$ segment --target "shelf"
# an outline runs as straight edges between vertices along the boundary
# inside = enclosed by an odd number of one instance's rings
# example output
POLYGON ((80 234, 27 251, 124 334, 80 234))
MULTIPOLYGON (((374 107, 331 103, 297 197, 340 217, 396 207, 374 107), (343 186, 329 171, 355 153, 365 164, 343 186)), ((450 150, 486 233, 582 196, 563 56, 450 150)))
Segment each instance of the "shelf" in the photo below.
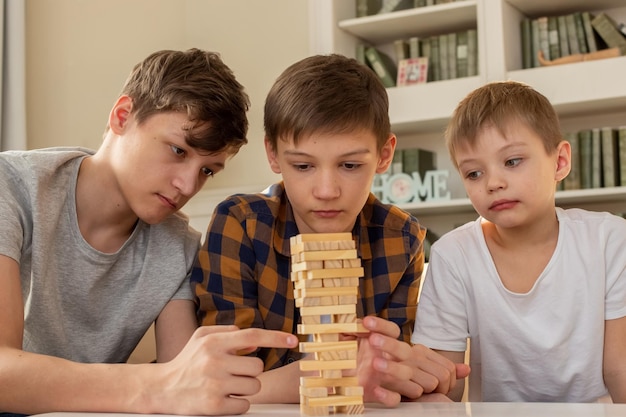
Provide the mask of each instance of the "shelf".
POLYGON ((504 0, 508 3, 529 17, 537 17, 541 15, 553 15, 566 14, 584 10, 601 10, 620 7, 624 6, 624 0, 593 0, 595 1, 583 0, 551 1, 540 0, 504 0))
MULTIPOLYGON (((616 82, 616 80, 622 80, 626 71, 626 56, 613 58, 513 71, 508 72, 508 79, 519 81, 531 85, 547 97, 561 116, 571 116, 581 114, 598 113, 608 111, 622 111, 626 109, 626 82, 616 82)), ((626 110, 624 113, 626 123, 626 110)))
POLYGON ((410 86, 391 88, 387 90, 390 104, 390 117, 393 131, 397 134, 404 133, 414 133, 442 131, 458 103, 469 93, 482 85, 482 79, 477 76, 432 82, 410 86))
MULTIPOLYGON (((626 210, 626 187, 612 187, 608 188, 603 188, 560 191, 556 192, 555 198, 557 206, 565 205, 570 207, 591 202, 597 203, 612 202, 623 202, 626 210)), ((412 203, 399 205, 399 207, 415 215, 443 215, 447 214, 456 215, 462 213, 471 213, 475 211, 468 198, 456 199, 432 202, 412 203)))
POLYGON ((396 39, 418 36, 423 37, 441 33, 441 31, 450 32, 464 30, 476 27, 476 0, 466 0, 462 1, 398 11, 390 13, 355 18, 339 21, 338 26, 345 31, 351 34, 374 44, 389 43, 396 39))

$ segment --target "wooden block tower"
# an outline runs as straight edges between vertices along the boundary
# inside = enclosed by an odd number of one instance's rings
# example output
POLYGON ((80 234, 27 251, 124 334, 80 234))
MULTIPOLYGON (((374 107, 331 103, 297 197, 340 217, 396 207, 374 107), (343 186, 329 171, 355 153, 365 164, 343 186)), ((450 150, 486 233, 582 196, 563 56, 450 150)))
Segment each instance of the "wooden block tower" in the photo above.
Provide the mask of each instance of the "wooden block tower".
POLYGON ((342 371, 356 368, 357 340, 339 341, 340 333, 366 332, 362 325, 356 323, 356 308, 359 278, 364 275, 351 233, 322 233, 320 234, 301 234, 291 238, 291 278, 294 283, 294 298, 302 319, 298 327, 298 334, 309 335, 309 342, 300 343, 300 353, 313 353, 314 360, 300 360, 300 371, 314 371, 315 375, 302 377, 300 381, 300 409, 303 414, 312 415, 327 415, 331 413, 360 414, 364 413, 363 396, 363 388, 359 384, 356 376, 344 377, 342 371))

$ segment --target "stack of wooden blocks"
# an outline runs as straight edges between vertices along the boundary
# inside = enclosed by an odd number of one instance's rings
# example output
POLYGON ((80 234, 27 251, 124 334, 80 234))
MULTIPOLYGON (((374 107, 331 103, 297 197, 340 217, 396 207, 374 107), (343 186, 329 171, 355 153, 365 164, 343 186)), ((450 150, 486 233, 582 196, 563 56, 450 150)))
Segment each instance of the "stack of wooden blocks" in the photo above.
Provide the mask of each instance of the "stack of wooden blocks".
POLYGON ((357 376, 343 376, 343 370, 352 370, 356 368, 357 340, 340 340, 340 334, 345 333, 367 332, 356 320, 356 307, 358 291, 359 277, 363 276, 363 270, 355 248, 351 233, 322 233, 320 234, 301 234, 291 238, 291 277, 294 282, 294 294, 296 305, 299 309, 302 321, 298 326, 298 334, 309 335, 309 342, 300 343, 300 353, 314 353, 312 360, 300 360, 300 371, 313 371, 314 375, 302 377, 300 381, 300 409, 303 414, 312 415, 327 415, 331 413, 360 414, 364 413, 363 396, 363 389, 358 383, 357 376))

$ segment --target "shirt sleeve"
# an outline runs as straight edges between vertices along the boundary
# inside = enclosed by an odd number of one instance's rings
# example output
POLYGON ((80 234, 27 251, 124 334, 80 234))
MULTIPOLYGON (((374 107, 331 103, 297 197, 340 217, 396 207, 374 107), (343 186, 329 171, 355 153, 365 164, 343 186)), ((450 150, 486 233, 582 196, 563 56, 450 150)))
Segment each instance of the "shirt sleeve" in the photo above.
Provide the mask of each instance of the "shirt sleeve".
POLYGON ((261 318, 257 305, 258 291, 255 276, 255 259, 251 242, 246 233, 245 219, 238 219, 230 209, 234 203, 226 201, 217 206, 208 228, 207 236, 198 254, 192 273, 191 280, 195 287, 198 306, 198 316, 202 325, 236 325, 241 328, 263 327, 261 318))

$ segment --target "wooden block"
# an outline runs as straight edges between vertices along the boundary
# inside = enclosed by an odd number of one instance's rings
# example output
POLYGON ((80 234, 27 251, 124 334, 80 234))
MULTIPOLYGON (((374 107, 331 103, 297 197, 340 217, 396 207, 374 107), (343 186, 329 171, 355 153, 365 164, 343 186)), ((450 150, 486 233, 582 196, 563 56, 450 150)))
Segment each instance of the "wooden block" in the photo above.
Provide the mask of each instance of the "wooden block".
MULTIPOLYGON (((296 304, 296 307, 321 306, 325 306, 330 307, 335 305, 339 305, 339 297, 334 297, 330 296, 324 297, 307 297, 309 298, 296 297, 295 294, 296 291, 301 291, 298 289, 294 289, 294 296, 296 304)), ((356 296, 353 297, 356 299, 356 296)))
POLYGON ((342 233, 320 233, 300 234, 291 238, 290 243, 292 238, 296 243, 314 241, 321 241, 344 240, 353 240, 351 232, 344 232, 342 233))
POLYGON ((341 413, 349 415, 353 415, 362 414, 364 413, 364 406, 361 402, 361 404, 355 404, 337 407, 335 411, 335 413, 341 413))
POLYGON ((335 268, 340 269, 338 268, 343 268, 343 260, 341 259, 337 259, 339 260, 327 260, 323 261, 324 263, 324 269, 328 269, 335 268))
POLYGON ((303 325, 304 324, 320 324, 321 322, 321 316, 319 315, 315 315, 313 316, 303 316, 301 317, 303 325))
MULTIPOLYGON (((327 369, 329 370, 323 370, 319 371, 320 375, 322 378, 331 379, 336 379, 341 378, 343 374, 343 370, 333 370, 327 369)), ((355 368, 351 368, 349 369, 353 369, 355 368)))
POLYGON ((358 385, 346 386, 341 386, 337 388, 337 392, 341 395, 350 396, 354 396, 358 395, 362 396, 364 395, 364 391, 363 387, 359 386, 358 385))
POLYGON ((324 306, 304 306, 300 308, 300 315, 303 316, 315 315, 330 314, 356 314, 356 304, 348 304, 346 305, 324 306))
POLYGON ((300 394, 310 398, 314 398, 327 397, 328 395, 328 388, 323 386, 311 387, 310 385, 309 387, 301 385, 299 389, 300 394))
POLYGON ((350 357, 349 351, 337 350, 329 351, 316 352, 314 355, 316 360, 327 361, 334 361, 341 360, 356 359, 356 355, 351 355, 354 357, 350 357))
POLYGON ((321 261, 336 259, 351 259, 357 257, 357 253, 356 249, 351 249, 347 250, 327 250, 321 251, 303 252, 296 254, 292 254, 292 262, 296 262, 321 261))
POLYGON ((292 271, 292 280, 303 279, 312 279, 335 278, 343 278, 360 277, 364 275, 364 271, 362 267, 356 267, 354 268, 338 268, 326 269, 322 268, 314 269, 292 271))
POLYGON ((350 396, 335 395, 322 398, 307 398, 307 405, 315 407, 318 406, 326 406, 349 405, 358 405, 363 404, 363 400, 361 396, 350 396))
MULTIPOLYGON (((344 259, 343 262, 343 267, 346 268, 352 268, 361 267, 361 259, 359 258, 355 258, 353 259, 344 259)), ((364 275, 362 274, 358 275, 360 276, 364 275)))
POLYGON ((302 335, 311 334, 343 333, 360 333, 364 332, 366 333, 369 331, 360 323, 325 323, 323 324, 317 324, 311 325, 299 324, 297 332, 302 335))
POLYGON ((351 295, 353 296, 346 295, 342 295, 344 296, 339 296, 339 298, 337 304, 343 305, 346 304, 355 304, 356 306, 357 300, 357 295, 351 295))
POLYGON ((356 322, 357 319, 356 314, 334 314, 334 316, 332 322, 337 323, 351 323, 356 322))
POLYGON ((358 349, 358 342, 355 340, 345 340, 347 341, 317 342, 301 342, 299 345, 299 351, 302 353, 320 352, 331 351, 339 351, 354 350, 358 349))
POLYGON ((319 407, 311 407, 307 405, 306 397, 302 396, 300 403, 300 410, 301 414, 312 416, 325 416, 329 415, 329 407, 325 406, 319 407))
POLYGON ((354 376, 348 377, 342 377, 333 379, 310 376, 300 377, 300 385, 307 387, 335 387, 354 386, 358 386, 358 377, 354 376))
POLYGON ((337 250, 344 249, 355 249, 356 247, 355 241, 351 239, 349 240, 323 241, 315 241, 301 242, 294 244, 290 244, 290 250, 292 255, 304 252, 313 251, 337 250))
POLYGON ((326 342, 339 342, 339 334, 337 333, 331 333, 329 334, 314 334, 313 337, 313 341, 317 343, 326 342))
POLYGON ((331 360, 327 361, 319 360, 299 360, 299 369, 302 371, 310 371, 331 370, 335 370, 356 369, 356 360, 331 360))
POLYGON ((343 287, 347 287, 351 286, 358 287, 360 282, 359 277, 347 277, 345 278, 341 278, 341 286, 343 287))
POLYGON ((302 289, 305 288, 322 288, 323 284, 322 280, 309 280, 303 279, 305 280, 299 280, 295 281, 294 288, 302 289))
POLYGON ((309 262, 305 262, 293 263, 291 265, 292 274, 295 271, 304 271, 321 270, 324 268, 323 261, 313 261, 309 262))
MULTIPOLYGON (((294 298, 322 297, 337 296, 346 296, 352 295, 356 296, 358 293, 358 288, 354 287, 321 287, 319 288, 294 288, 294 298)), ((340 303, 343 304, 349 304, 347 303, 340 303)))

